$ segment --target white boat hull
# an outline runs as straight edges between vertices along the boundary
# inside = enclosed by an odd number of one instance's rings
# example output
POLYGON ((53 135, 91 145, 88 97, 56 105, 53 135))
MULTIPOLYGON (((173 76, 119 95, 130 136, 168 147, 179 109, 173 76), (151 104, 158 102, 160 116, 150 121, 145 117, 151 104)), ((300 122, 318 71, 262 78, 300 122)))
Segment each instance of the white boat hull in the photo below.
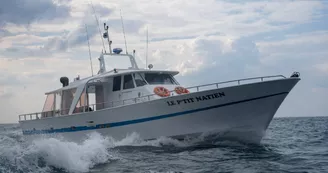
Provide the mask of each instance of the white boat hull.
POLYGON ((96 131, 105 136, 110 136, 118 140, 125 138, 129 134, 135 132, 139 134, 142 139, 152 139, 165 136, 181 138, 187 135, 193 135, 208 134, 226 132, 230 137, 234 137, 247 141, 245 142, 259 143, 272 119, 284 99, 300 79, 297 78, 282 79, 241 85, 198 92, 140 103, 101 110, 97 111, 58 117, 45 118, 36 120, 32 120, 20 121, 23 133, 28 139, 34 139, 43 136, 59 136, 71 141, 81 142, 88 133, 96 131))

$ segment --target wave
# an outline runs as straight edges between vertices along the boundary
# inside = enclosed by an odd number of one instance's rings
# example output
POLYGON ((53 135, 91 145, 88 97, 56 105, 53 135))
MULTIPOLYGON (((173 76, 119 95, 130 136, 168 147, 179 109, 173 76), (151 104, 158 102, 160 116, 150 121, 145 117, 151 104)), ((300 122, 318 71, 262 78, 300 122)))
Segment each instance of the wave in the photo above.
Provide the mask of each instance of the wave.
POLYGON ((0 172, 51 172, 57 170, 66 172, 88 172, 97 165, 108 163, 121 159, 120 154, 116 149, 119 148, 139 147, 141 152, 145 146, 147 151, 152 149, 148 147, 160 147, 164 150, 152 150, 155 152, 180 152, 186 150, 191 150, 221 146, 238 146, 243 144, 236 142, 229 142, 225 141, 221 142, 217 142, 209 141, 203 137, 191 138, 187 138, 183 140, 178 140, 167 137, 162 137, 152 140, 144 140, 140 138, 139 134, 135 133, 131 133, 121 140, 116 140, 111 137, 105 137, 96 132, 89 133, 87 139, 80 143, 69 142, 59 138, 48 138, 38 139, 31 142, 25 141, 19 129, 13 129, 10 131, 2 131, 0 134, 0 172))
POLYGON ((69 172, 88 172, 90 168, 91 168, 98 164, 110 162, 112 160, 117 159, 114 152, 109 151, 113 145, 109 140, 97 133, 91 133, 83 143, 79 144, 73 142, 69 142, 53 138, 33 140, 32 143, 22 142, 16 138, 8 136, 0 136, 1 141, 0 150, 0 172, 47 172, 52 171, 55 169, 62 169, 69 172))

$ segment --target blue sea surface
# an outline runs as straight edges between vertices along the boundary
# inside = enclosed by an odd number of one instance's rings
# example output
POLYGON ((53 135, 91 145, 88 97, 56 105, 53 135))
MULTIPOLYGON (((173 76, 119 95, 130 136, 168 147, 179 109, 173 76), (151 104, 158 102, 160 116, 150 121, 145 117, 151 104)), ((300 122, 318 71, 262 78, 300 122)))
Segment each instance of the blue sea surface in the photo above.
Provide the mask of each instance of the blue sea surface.
POLYGON ((247 173, 260 172, 295 172, 303 173, 307 172, 314 173, 328 172, 328 117, 305 117, 303 118, 275 118, 271 123, 267 131, 265 136, 260 144, 248 144, 236 141, 220 140, 203 141, 199 139, 192 139, 181 141, 164 137, 149 141, 144 141, 135 133, 129 135, 124 139, 120 141, 95 133, 91 134, 87 140, 80 144, 52 138, 36 140, 31 143, 25 141, 18 124, 12 124, 0 125, 0 172, 18 172, 22 173, 31 172, 52 172, 56 173, 67 172, 90 172, 94 173, 111 172, 147 172, 151 173, 164 172, 180 173, 209 172, 243 172, 247 173))

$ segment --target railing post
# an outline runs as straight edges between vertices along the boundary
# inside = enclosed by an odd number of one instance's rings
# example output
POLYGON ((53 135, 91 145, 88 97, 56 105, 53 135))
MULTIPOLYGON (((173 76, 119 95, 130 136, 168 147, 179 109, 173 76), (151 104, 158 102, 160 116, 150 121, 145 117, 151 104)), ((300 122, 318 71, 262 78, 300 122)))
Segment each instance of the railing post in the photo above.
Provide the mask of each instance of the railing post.
POLYGON ((148 101, 150 101, 150 96, 148 94, 148 101))
POLYGON ((240 85, 240 80, 238 80, 238 85, 240 85))
POLYGON ((261 81, 263 81, 263 77, 261 77, 261 81))
POLYGON ((218 83, 216 83, 216 87, 219 88, 218 85, 218 83))
POLYGON ((32 114, 30 114, 30 120, 32 120, 32 114))
POLYGON ((199 91, 199 87, 197 85, 196 89, 197 87, 197 93, 199 91))

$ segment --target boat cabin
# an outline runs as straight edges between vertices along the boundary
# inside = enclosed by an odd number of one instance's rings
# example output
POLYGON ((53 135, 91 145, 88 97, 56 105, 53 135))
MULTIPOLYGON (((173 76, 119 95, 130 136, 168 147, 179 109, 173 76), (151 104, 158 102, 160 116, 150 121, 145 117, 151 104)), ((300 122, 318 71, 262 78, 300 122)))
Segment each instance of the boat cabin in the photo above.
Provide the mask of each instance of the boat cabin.
POLYGON ((83 112, 95 111, 103 109, 142 102, 169 96, 176 94, 175 92, 169 92, 175 90, 179 85, 178 81, 173 77, 178 74, 178 71, 165 71, 146 69, 139 69, 135 61, 134 56, 127 54, 111 54, 103 53, 100 57, 100 69, 97 75, 82 79, 76 78, 74 82, 69 83, 68 78, 64 77, 61 80, 63 87, 52 92, 46 93, 47 97, 42 111, 41 118, 66 115, 70 115, 83 112), (107 71, 108 66, 105 65, 105 55, 113 56, 114 55, 129 57, 131 66, 125 69, 114 69, 107 71))

